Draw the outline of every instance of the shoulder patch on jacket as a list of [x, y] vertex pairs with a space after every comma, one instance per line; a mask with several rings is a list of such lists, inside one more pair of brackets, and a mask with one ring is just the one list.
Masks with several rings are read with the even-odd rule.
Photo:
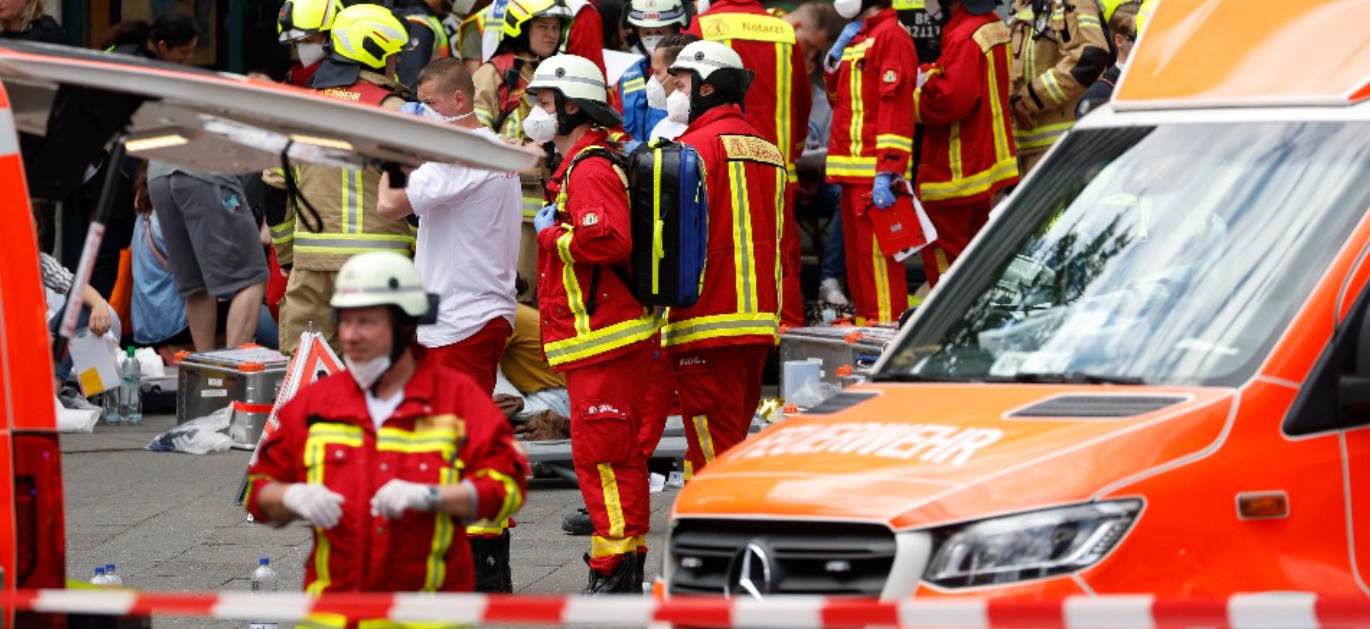
[[898, 72], [893, 69], [889, 69], [884, 72], [882, 77], [882, 81], [886, 83], [894, 83], [898, 82]]
[[998, 45], [1007, 45], [1010, 41], [1010, 32], [1006, 25], [1000, 20], [985, 24], [974, 32], [972, 38], [980, 47], [983, 52], [987, 53], [994, 47]]
[[764, 139], [759, 137], [740, 135], [722, 135], [720, 139], [727, 155], [727, 160], [739, 160], [754, 161], [772, 165], [778, 168], [784, 168], [784, 161], [777, 147]]

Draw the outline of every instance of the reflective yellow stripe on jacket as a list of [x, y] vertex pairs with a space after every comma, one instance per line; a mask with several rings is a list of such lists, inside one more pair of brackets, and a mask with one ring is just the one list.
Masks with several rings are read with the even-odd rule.
[[[397, 452], [407, 454], [435, 453], [441, 456], [445, 461], [456, 462], [458, 446], [463, 435], [460, 428], [443, 428], [411, 431], [384, 425], [378, 430], [377, 450], [381, 452]], [[435, 515], [434, 533], [429, 545], [429, 553], [425, 562], [426, 570], [424, 583], [420, 591], [437, 591], [446, 580], [446, 556], [451, 547], [457, 526], [450, 515], [439, 513]], [[439, 485], [454, 485], [461, 481], [459, 470], [450, 464], [439, 468]]]
[[1020, 151], [1029, 149], [1049, 147], [1074, 126], [1074, 122], [1064, 122], [1056, 124], [1039, 126], [1027, 131], [1019, 131], [1015, 129], [1015, 140]]
[[669, 323], [662, 330], [662, 343], [666, 346], [677, 345], [710, 338], [731, 337], [757, 335], [777, 335], [779, 330], [778, 315], [771, 313], [740, 313], [700, 317]]
[[437, 17], [429, 15], [407, 15], [404, 19], [417, 24], [422, 24], [434, 32], [434, 40], [431, 59], [435, 59], [450, 56], [450, 44], [449, 39], [446, 33], [446, 29]]
[[[304, 464], [306, 468], [306, 481], [312, 484], [325, 485], [327, 480], [325, 476], [326, 446], [335, 445], [359, 449], [363, 444], [363, 432], [361, 428], [353, 425], [334, 423], [316, 423], [309, 427], [304, 450]], [[314, 558], [316, 579], [307, 589], [307, 593], [316, 596], [324, 592], [331, 583], [331, 575], [329, 567], [330, 546], [327, 535], [323, 529], [316, 527], [316, 546]]]
[[[775, 66], [773, 70], [776, 81], [776, 132], [777, 144], [783, 154], [788, 156], [793, 145], [792, 103], [791, 103], [793, 71], [791, 67], [796, 40], [793, 28], [781, 18], [771, 15], [761, 15], [737, 13], [722, 13], [699, 16], [700, 31], [707, 40], [727, 43], [734, 40], [753, 41], [775, 44]], [[794, 164], [786, 163], [787, 172], [795, 173]]]
[[[865, 125], [865, 105], [863, 95], [864, 84], [862, 72], [855, 66], [862, 60], [873, 43], [874, 39], [867, 39], [843, 51], [841, 61], [851, 65], [848, 75], [849, 79], [849, 97], [851, 116], [848, 127], [849, 143], [847, 155], [829, 154], [827, 161], [826, 175], [830, 176], [875, 178], [876, 172], [876, 156], [866, 157], [862, 155], [865, 149], [863, 133]], [[877, 137], [877, 149], [880, 145], [880, 138]]]
[[295, 251], [300, 252], [351, 255], [367, 251], [384, 250], [394, 251], [406, 254], [411, 250], [414, 240], [413, 236], [406, 235], [313, 233], [306, 231], [298, 231], [295, 236]]

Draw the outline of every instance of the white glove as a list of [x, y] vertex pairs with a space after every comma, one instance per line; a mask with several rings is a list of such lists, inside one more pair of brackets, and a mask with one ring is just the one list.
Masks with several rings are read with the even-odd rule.
[[922, 88], [925, 84], [929, 76], [929, 72], [926, 70], [921, 68], [917, 71], [915, 88]]
[[437, 506], [439, 499], [437, 486], [415, 483], [392, 478], [371, 499], [371, 514], [390, 520], [398, 519], [406, 510], [425, 512], [433, 511]]
[[328, 529], [336, 525], [342, 513], [340, 504], [345, 500], [343, 496], [319, 484], [296, 483], [287, 488], [283, 496], [284, 506], [300, 517], [321, 528]]

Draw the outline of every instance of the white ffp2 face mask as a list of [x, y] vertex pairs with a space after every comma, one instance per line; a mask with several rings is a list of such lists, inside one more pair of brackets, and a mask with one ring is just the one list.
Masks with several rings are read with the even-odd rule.
[[679, 124], [688, 124], [691, 111], [690, 100], [690, 96], [681, 91], [676, 91], [667, 98], [667, 105], [666, 109], [668, 119]]
[[557, 119], [540, 107], [535, 106], [522, 124], [525, 134], [538, 145], [552, 141], [556, 134]]
[[297, 54], [302, 65], [306, 67], [311, 66], [320, 61], [325, 57], [324, 45], [320, 43], [297, 43], [296, 48]]
[[645, 87], [646, 93], [647, 101], [650, 108], [661, 110], [666, 110], [668, 107], [667, 95], [663, 85], [657, 80], [655, 76], [650, 76]]
[[648, 58], [650, 58], [653, 54], [655, 49], [663, 38], [663, 36], [658, 35], [654, 36], [640, 37], [641, 46]]
[[344, 355], [343, 359], [348, 372], [364, 391], [369, 391], [391, 367], [391, 361], [389, 356], [385, 355], [363, 362], [357, 362]]
[[474, 111], [464, 114], [456, 116], [445, 116], [440, 113], [430, 106], [422, 103], [420, 111], [424, 117], [440, 122], [447, 123], [451, 123], [459, 121], [473, 115]]

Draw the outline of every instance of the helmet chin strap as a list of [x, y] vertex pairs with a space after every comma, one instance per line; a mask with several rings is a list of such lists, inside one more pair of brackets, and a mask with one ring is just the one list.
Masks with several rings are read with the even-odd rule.
[[377, 390], [384, 379], [396, 366], [407, 349], [416, 332], [417, 325], [413, 322], [412, 318], [397, 307], [392, 305], [389, 309], [391, 314], [392, 332], [392, 346], [389, 356], [390, 364], [372, 386], [370, 391], [373, 396], [379, 397]]

